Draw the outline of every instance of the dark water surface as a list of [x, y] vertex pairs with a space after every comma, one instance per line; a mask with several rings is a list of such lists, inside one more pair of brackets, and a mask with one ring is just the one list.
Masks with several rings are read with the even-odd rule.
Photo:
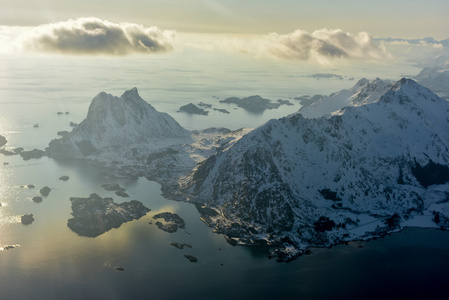
[[[176, 299], [272, 299], [281, 297], [291, 299], [374, 299], [395, 297], [420, 298], [436, 295], [446, 290], [449, 273], [449, 233], [433, 229], [409, 228], [381, 239], [365, 242], [356, 242], [327, 249], [312, 249], [312, 253], [287, 264], [268, 259], [262, 249], [247, 247], [233, 247], [226, 243], [223, 236], [214, 233], [201, 222], [197, 211], [191, 204], [166, 200], [160, 194], [160, 185], [142, 178], [136, 180], [104, 178], [93, 168], [83, 164], [70, 162], [57, 162], [45, 158], [28, 162], [15, 157], [10, 159], [10, 165], [1, 167], [2, 187], [0, 241], [1, 245], [20, 244], [18, 248], [0, 251], [0, 299]], [[87, 196], [94, 191], [103, 197], [111, 196], [118, 202], [137, 199], [153, 210], [139, 220], [127, 223], [96, 238], [79, 237], [66, 226], [71, 212], [69, 196]], [[163, 211], [177, 212], [186, 222], [186, 229], [173, 233], [162, 232], [153, 224], [152, 215]], [[116, 182], [126, 188], [131, 198], [121, 198], [100, 188], [101, 183]], [[34, 203], [31, 199], [44, 184], [53, 189], [42, 203]], [[36, 221], [26, 227], [18, 221], [18, 216], [33, 212]], [[170, 242], [190, 243], [193, 247], [181, 250], [171, 246]], [[190, 254], [199, 258], [197, 263], [190, 263], [183, 254]], [[70, 175], [70, 180], [66, 182], [57, 179], [63, 175]], [[35, 184], [36, 188], [27, 190], [20, 185]], [[117, 271], [115, 267], [123, 267], [125, 271]]]

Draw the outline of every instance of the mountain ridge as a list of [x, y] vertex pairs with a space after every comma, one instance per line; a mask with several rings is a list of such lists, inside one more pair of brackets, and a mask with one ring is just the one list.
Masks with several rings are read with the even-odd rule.
[[[356, 232], [354, 228], [361, 226], [361, 216], [372, 219], [379, 227], [378, 232], [391, 232], [385, 224], [387, 218], [397, 215], [401, 223], [421, 215], [431, 207], [446, 211], [442, 208], [435, 207], [435, 203], [445, 200], [449, 193], [445, 182], [438, 182], [438, 187], [432, 190], [432, 183], [425, 188], [418, 179], [418, 173], [425, 169], [443, 174], [449, 173], [449, 103], [410, 79], [404, 78], [395, 83], [376, 101], [358, 106], [348, 106], [325, 116], [314, 118], [305, 118], [300, 112], [277, 120], [272, 120], [243, 137], [230, 147], [226, 147], [200, 164], [194, 172], [180, 181], [180, 194], [188, 200], [221, 211], [213, 223], [217, 230], [237, 239], [241, 244], [251, 244], [251, 241], [264, 240], [273, 243], [287, 237], [292, 247], [298, 251], [309, 246], [321, 246], [372, 235], [369, 231]], [[330, 225], [331, 234], [317, 229]]]

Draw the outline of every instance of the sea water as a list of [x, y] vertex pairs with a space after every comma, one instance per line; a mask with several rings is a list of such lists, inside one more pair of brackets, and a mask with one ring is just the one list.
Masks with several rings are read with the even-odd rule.
[[[264, 249], [253, 247], [234, 247], [226, 243], [222, 235], [216, 234], [202, 223], [194, 206], [188, 203], [171, 201], [162, 197], [159, 184], [144, 179], [109, 178], [88, 163], [77, 161], [58, 161], [46, 157], [24, 161], [20, 156], [0, 156], [0, 246], [19, 245], [13, 249], [0, 251], [0, 299], [94, 299], [171, 299], [181, 297], [188, 299], [245, 299], [252, 298], [341, 299], [396, 296], [414, 296], [435, 295], [444, 288], [449, 268], [449, 233], [437, 230], [411, 229], [372, 242], [356, 242], [327, 249], [312, 249], [312, 253], [288, 264], [268, 260]], [[28, 58], [2, 59], [0, 67], [0, 134], [8, 138], [7, 148], [23, 147], [27, 150], [45, 148], [58, 131], [71, 129], [69, 122], [79, 123], [84, 119], [91, 99], [102, 90], [119, 96], [127, 89], [136, 86], [142, 97], [160, 111], [168, 112], [183, 126], [189, 129], [202, 129], [213, 126], [235, 129], [242, 127], [257, 127], [270, 119], [284, 116], [297, 111], [301, 107], [293, 98], [301, 95], [326, 94], [353, 86], [359, 77], [369, 77], [383, 68], [378, 66], [368, 69], [345, 69], [343, 74], [349, 74], [343, 79], [314, 79], [306, 76], [323, 70], [300, 69], [296, 66], [280, 66], [274, 63], [238, 61], [225, 57], [219, 62], [207, 57], [186, 62], [179, 57], [141, 60], [136, 58], [117, 61], [111, 58], [94, 59], [80, 58]], [[71, 218], [71, 197], [87, 197], [92, 193], [114, 198], [116, 203], [136, 199], [152, 210], [147, 215], [93, 238], [79, 236], [67, 227], [67, 220]], [[245, 97], [256, 94], [275, 100], [290, 100], [294, 105], [253, 115], [235, 106], [222, 104], [217, 101], [232, 96]], [[169, 234], [157, 228], [151, 216], [166, 211], [178, 213], [186, 222], [186, 228]], [[190, 102], [195, 103], [203, 102], [230, 111], [229, 115], [212, 111], [206, 116], [194, 116], [179, 112], [179, 107]], [[102, 183], [120, 183], [131, 198], [121, 198], [101, 188]], [[52, 188], [41, 204], [32, 201], [44, 185]], [[20, 215], [34, 214], [35, 221], [29, 225], [20, 224]], [[382, 70], [387, 78], [396, 79], [402, 76], [397, 69]], [[180, 250], [171, 246], [171, 242], [189, 243], [193, 247]], [[195, 255], [198, 263], [190, 263], [183, 254]], [[58, 180], [63, 175], [70, 176], [68, 181]], [[413, 66], [402, 72], [414, 72]], [[344, 71], [326, 70], [335, 73]]]

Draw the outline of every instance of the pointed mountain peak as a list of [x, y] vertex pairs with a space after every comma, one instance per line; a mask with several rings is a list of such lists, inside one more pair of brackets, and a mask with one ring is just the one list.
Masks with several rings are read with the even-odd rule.
[[126, 91], [121, 97], [121, 98], [126, 99], [139, 99], [140, 97], [140, 96], [136, 87], [134, 87], [131, 89]]
[[352, 89], [357, 89], [363, 86], [364, 86], [369, 83], [369, 80], [365, 78], [361, 78], [363, 79], [360, 79]]
[[428, 92], [433, 94], [429, 89], [421, 85], [412, 79], [408, 78], [402, 78], [395, 83], [394, 83], [391, 89], [393, 91], [400, 91], [400, 90], [404, 91], [404, 90], [417, 92], [426, 93]]
[[413, 80], [409, 78], [402, 78], [394, 84], [392, 88], [392, 90], [397, 90], [403, 87], [404, 86], [417, 86], [418, 84]]
[[397, 102], [402, 105], [413, 103], [418, 106], [422, 109], [429, 109], [428, 104], [432, 102], [435, 103], [440, 103], [444, 100], [439, 97], [429, 89], [419, 84], [413, 80], [408, 78], [403, 78], [398, 81], [394, 83], [390, 90], [382, 96], [379, 100], [379, 102], [384, 103], [392, 103]]

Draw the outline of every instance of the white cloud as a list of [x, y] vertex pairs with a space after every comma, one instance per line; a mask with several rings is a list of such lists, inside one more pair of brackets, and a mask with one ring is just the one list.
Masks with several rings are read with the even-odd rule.
[[173, 41], [175, 37], [175, 31], [169, 30], [162, 30], [156, 27], [145, 27], [141, 25], [130, 23], [114, 23], [96, 18], [81, 18], [74, 20], [50, 24], [41, 25], [34, 28], [18, 37], [17, 41], [22, 48], [29, 51], [46, 52], [53, 52], [65, 54], [74, 54], [89, 55], [96, 54], [119, 55], [125, 55], [135, 53], [153, 53], [171, 51], [173, 48]]
[[361, 32], [355, 35], [338, 30], [321, 29], [310, 33], [303, 30], [297, 30], [291, 33], [285, 34], [271, 33], [261, 38], [250, 41], [239, 40], [235, 39], [231, 41], [225, 42], [226, 46], [238, 51], [253, 54], [257, 56], [268, 56], [276, 58], [317, 62], [325, 64], [336, 60], [349, 59], [374, 60], [382, 61], [386, 59], [391, 59], [391, 55], [387, 51], [382, 44], [377, 44], [367, 32]]

